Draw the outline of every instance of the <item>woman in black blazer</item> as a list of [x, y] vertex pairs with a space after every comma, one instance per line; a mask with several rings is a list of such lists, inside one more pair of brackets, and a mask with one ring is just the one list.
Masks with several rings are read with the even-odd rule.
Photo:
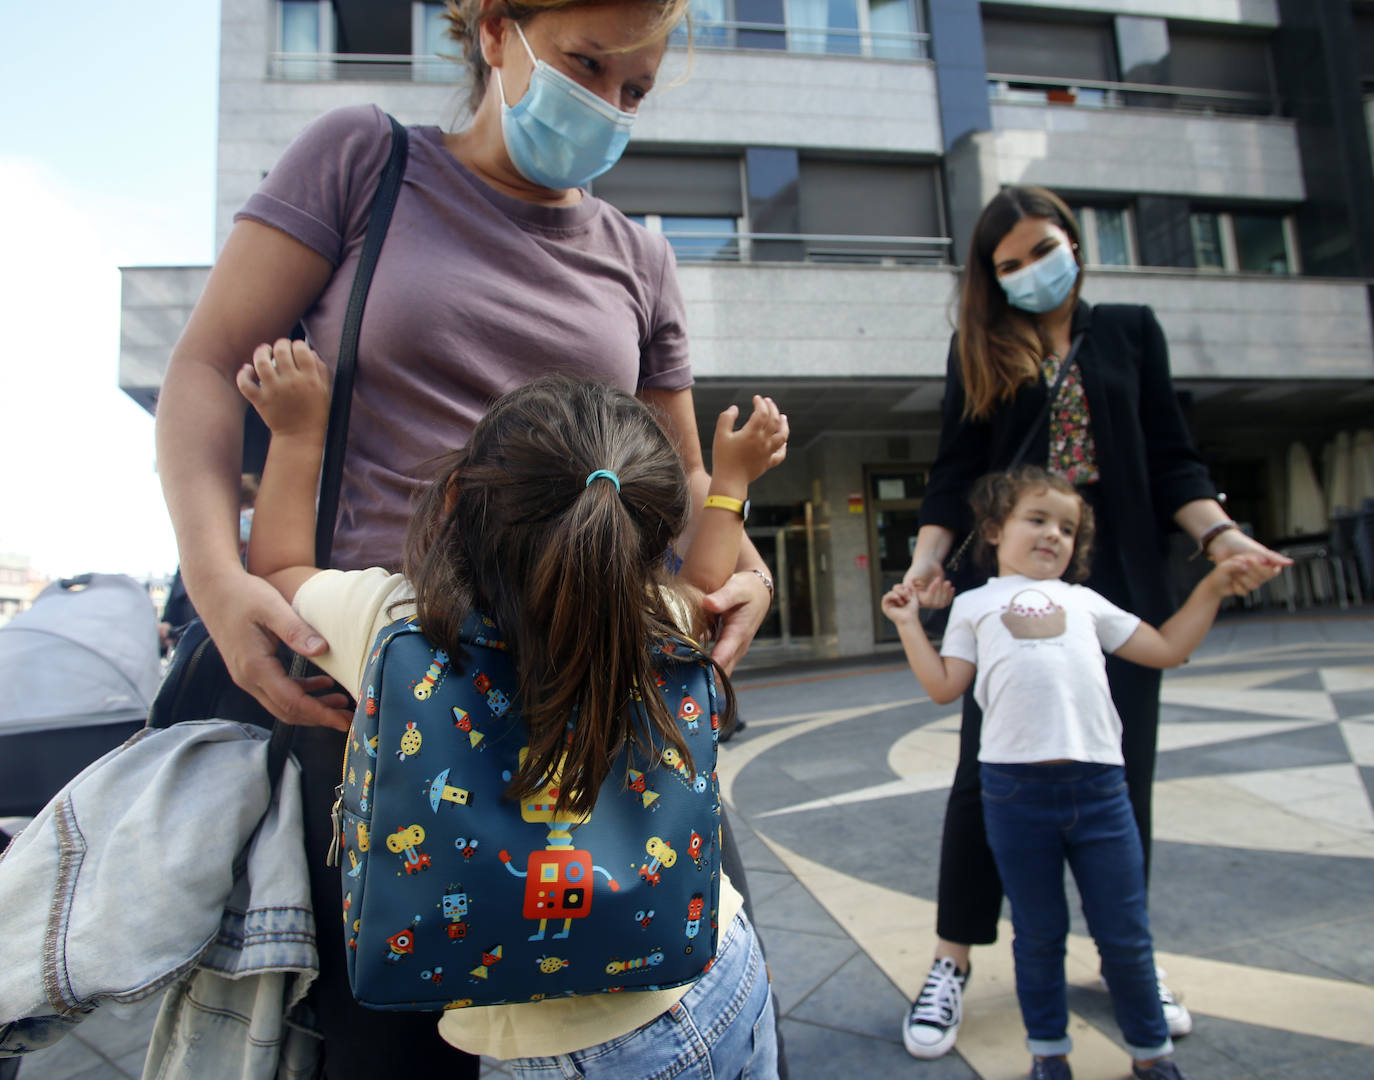
[[[1082, 260], [1077, 224], [1064, 202], [1046, 189], [1010, 187], [992, 199], [976, 223], [962, 283], [959, 331], [951, 342], [938, 453], [922, 504], [917, 542], [905, 581], [915, 586], [924, 604], [944, 578], [943, 561], [971, 524], [966, 495], [979, 475], [1008, 467], [1027, 434], [1035, 429], [1024, 460], [1067, 475], [1095, 509], [1097, 529], [1089, 587], [1157, 626], [1175, 609], [1167, 575], [1166, 532], [1176, 524], [1214, 561], [1238, 554], [1258, 555], [1272, 566], [1288, 562], [1243, 534], [1225, 514], [1204, 464], [1194, 448], [1171, 382], [1165, 338], [1151, 309], [1142, 305], [1089, 305], [1079, 299]], [[969, 693], [964, 698], [960, 759], [949, 799], [942, 840], [936, 961], [903, 1026], [904, 1044], [916, 1058], [936, 1058], [952, 1048], [961, 1018], [971, 945], [994, 942], [1003, 891], [984, 834], [977, 758], [982, 714]], [[1108, 679], [1123, 726], [1123, 750], [1129, 793], [1149, 864], [1150, 794], [1154, 771], [1161, 673], [1108, 656]], [[1187, 1034], [1192, 1021], [1161, 981], [1160, 992], [1171, 1035]], [[1081, 337], [1046, 423], [1041, 417], [1061, 363]], [[964, 565], [955, 584], [964, 589], [981, 583], [985, 576]]]

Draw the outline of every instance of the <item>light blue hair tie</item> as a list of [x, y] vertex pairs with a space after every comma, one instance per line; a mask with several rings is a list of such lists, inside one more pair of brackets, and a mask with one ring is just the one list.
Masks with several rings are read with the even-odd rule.
[[595, 479], [607, 479], [613, 483], [618, 494], [621, 489], [620, 481], [616, 473], [610, 470], [604, 469], [599, 469], [594, 471], [587, 476], [585, 486], [589, 486]]

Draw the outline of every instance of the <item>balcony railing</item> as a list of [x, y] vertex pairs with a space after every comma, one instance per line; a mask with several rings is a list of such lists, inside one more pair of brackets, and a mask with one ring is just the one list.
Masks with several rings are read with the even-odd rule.
[[1093, 80], [1069, 80], [1051, 77], [988, 73], [989, 99], [996, 103], [1022, 103], [1068, 105], [1083, 108], [1139, 107], [1198, 113], [1261, 116], [1279, 114], [1279, 102], [1273, 95], [1234, 91]]
[[[822, 27], [798, 27], [779, 24], [730, 21], [706, 22], [693, 20], [692, 37], [694, 48], [716, 50], [755, 49], [809, 55], [832, 55], [882, 59], [912, 60], [929, 58], [929, 33], [901, 32]], [[318, 82], [325, 81], [418, 82], [456, 83], [465, 80], [467, 70], [456, 60], [435, 55], [274, 52], [268, 58], [268, 78], [273, 80]], [[674, 43], [685, 47], [686, 30], [674, 34]]]
[[662, 233], [669, 241], [680, 264], [798, 262], [853, 265], [945, 265], [953, 240], [947, 237], [879, 236], [869, 235], [670, 231]]
[[466, 78], [466, 69], [454, 59], [432, 55], [341, 53], [297, 53], [277, 52], [269, 55], [267, 76], [271, 80], [317, 82], [337, 81], [458, 83]]
[[[692, 23], [692, 41], [696, 48], [729, 50], [752, 49], [816, 55], [835, 55], [904, 60], [928, 59], [930, 34], [923, 32], [904, 32], [867, 29], [788, 25], [776, 23], [737, 21], [707, 21], [694, 19]], [[686, 28], [681, 28], [674, 34], [673, 41], [680, 44], [686, 41]]]

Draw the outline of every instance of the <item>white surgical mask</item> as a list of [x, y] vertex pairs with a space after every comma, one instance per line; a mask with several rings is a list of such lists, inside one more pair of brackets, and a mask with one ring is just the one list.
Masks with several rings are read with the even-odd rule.
[[502, 136], [514, 167], [527, 179], [548, 189], [561, 190], [579, 187], [610, 169], [619, 159], [628, 141], [635, 114], [621, 111], [568, 76], [535, 57], [518, 23], [514, 27], [534, 65], [528, 90], [514, 106], [507, 105], [498, 69], [492, 68], [501, 100]]
[[1058, 308], [1069, 296], [1079, 273], [1079, 267], [1069, 246], [1062, 243], [1033, 263], [998, 278], [1011, 306], [1030, 313], [1043, 314]]

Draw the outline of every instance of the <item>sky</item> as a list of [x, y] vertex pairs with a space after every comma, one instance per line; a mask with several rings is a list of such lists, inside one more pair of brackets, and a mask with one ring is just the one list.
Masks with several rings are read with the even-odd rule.
[[212, 260], [219, 19], [218, 0], [132, 0], [81, 6], [0, 0], [0, 41], [7, 43], [0, 71], [0, 332], [0, 410], [0, 552], [29, 556], [35, 569], [52, 577], [95, 571], [145, 575], [170, 573], [176, 564], [175, 542], [157, 481], [152, 418], [118, 388], [120, 266], [207, 264]]

